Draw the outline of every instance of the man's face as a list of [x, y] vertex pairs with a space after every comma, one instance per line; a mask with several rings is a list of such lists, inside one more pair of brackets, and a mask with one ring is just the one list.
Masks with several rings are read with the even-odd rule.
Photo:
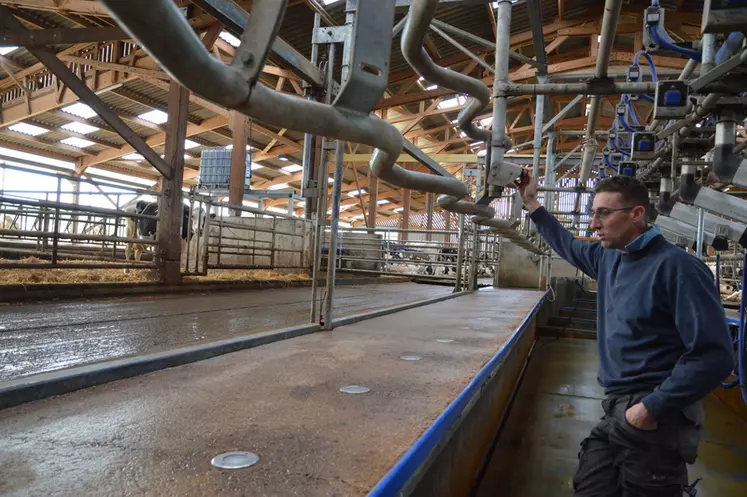
[[592, 230], [596, 231], [604, 248], [622, 250], [638, 236], [645, 212], [643, 206], [631, 207], [622, 202], [621, 194], [613, 192], [602, 192], [595, 195], [593, 206], [593, 214], [591, 225]]

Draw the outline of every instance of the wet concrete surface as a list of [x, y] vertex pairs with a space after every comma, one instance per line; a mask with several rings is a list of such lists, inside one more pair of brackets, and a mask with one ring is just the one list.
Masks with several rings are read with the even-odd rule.
[[[537, 342], [533, 355], [502, 435], [497, 444], [475, 497], [492, 497], [498, 495], [505, 497], [573, 497], [572, 479], [577, 467], [580, 443], [604, 415], [601, 405], [604, 393], [597, 381], [597, 344], [595, 340], [542, 338]], [[689, 466], [690, 482], [701, 476], [703, 481], [698, 485], [698, 497], [744, 497], [747, 493], [747, 425], [733, 412], [712, 395], [702, 401], [706, 412], [706, 422], [696, 464]]]
[[[11, 496], [42, 495], [252, 496], [259, 497], [353, 497], [366, 495], [505, 342], [541, 296], [539, 292], [512, 290], [484, 290], [475, 294], [338, 328], [104, 385], [0, 411], [0, 494]], [[228, 471], [211, 468], [210, 461], [216, 454], [233, 450], [252, 450], [261, 456], [259, 464], [246, 470]], [[372, 390], [366, 395], [351, 395], [338, 392], [344, 385], [364, 385]], [[406, 352], [421, 355], [423, 360], [410, 362], [399, 359]], [[450, 344], [436, 341], [442, 338], [454, 339]]]
[[[10, 305], [0, 307], [0, 381], [116, 358], [160, 351], [183, 346], [299, 325], [309, 322], [311, 288], [286, 288], [201, 294], [133, 297], [52, 303]], [[335, 288], [335, 318], [448, 294], [452, 291], [451, 287], [409, 283], [343, 286]]]

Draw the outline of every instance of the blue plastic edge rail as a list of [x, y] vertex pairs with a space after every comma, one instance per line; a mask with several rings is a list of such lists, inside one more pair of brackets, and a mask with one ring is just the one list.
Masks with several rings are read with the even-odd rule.
[[470, 408], [486, 383], [491, 380], [493, 376], [504, 360], [513, 349], [527, 327], [547, 297], [546, 291], [522, 321], [511, 337], [496, 354], [482, 368], [453, 402], [446, 409], [406, 453], [379, 482], [369, 493], [367, 497], [392, 497], [397, 495], [421, 466], [427, 461], [430, 455], [446, 435], [450, 433], [452, 426], [465, 414], [465, 409]]

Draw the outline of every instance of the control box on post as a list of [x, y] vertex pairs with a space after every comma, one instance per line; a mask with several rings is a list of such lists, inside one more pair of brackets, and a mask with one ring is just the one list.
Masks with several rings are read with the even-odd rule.
[[705, 0], [703, 8], [701, 31], [704, 33], [729, 33], [733, 31], [743, 31], [747, 23], [747, 2], [740, 0]]
[[634, 177], [637, 171], [637, 167], [638, 167], [636, 162], [628, 161], [621, 161], [619, 164], [619, 175]]
[[631, 160], [650, 160], [655, 158], [655, 148], [656, 138], [654, 134], [649, 132], [635, 132], [632, 136], [631, 156]]
[[682, 81], [658, 81], [656, 87], [655, 95], [654, 112], [653, 117], [657, 120], [663, 120], [677, 118], [683, 118], [687, 116], [688, 110], [687, 106], [688, 88], [687, 84]]
[[664, 17], [665, 11], [663, 8], [656, 6], [652, 6], [645, 9], [643, 19], [643, 41], [644, 49], [648, 52], [654, 52], [662, 50], [660, 46], [649, 32], [649, 28], [655, 26], [664, 25]]

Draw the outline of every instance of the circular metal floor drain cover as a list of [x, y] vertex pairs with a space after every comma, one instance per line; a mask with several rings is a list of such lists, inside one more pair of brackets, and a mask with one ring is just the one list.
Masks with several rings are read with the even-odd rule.
[[244, 452], [238, 451], [236, 452], [227, 452], [216, 456], [211, 460], [211, 464], [215, 467], [221, 469], [241, 469], [251, 467], [259, 462], [259, 455], [249, 452]]
[[401, 356], [401, 359], [405, 361], [418, 361], [422, 359], [422, 356], [417, 355], [413, 354], [409, 354]]
[[371, 390], [368, 388], [363, 386], [349, 385], [351, 386], [346, 386], [341, 388], [340, 391], [344, 393], [355, 394], [360, 394], [367, 393]]
[[437, 342], [442, 343], [451, 343], [455, 341], [452, 339], [437, 339]]

